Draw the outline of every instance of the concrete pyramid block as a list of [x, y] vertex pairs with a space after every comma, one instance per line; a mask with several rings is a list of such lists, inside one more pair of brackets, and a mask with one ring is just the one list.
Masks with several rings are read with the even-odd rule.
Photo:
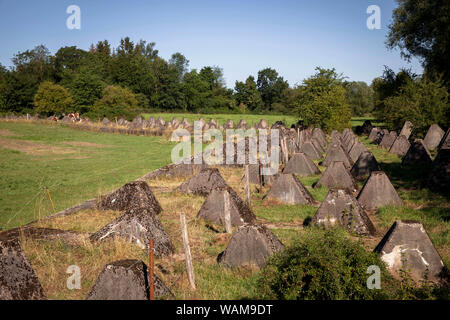
[[230, 240], [228, 245], [224, 252], [219, 255], [218, 262], [225, 267], [234, 267], [246, 265], [255, 265], [261, 268], [265, 265], [268, 257], [284, 249], [284, 247], [280, 240], [263, 225], [255, 224], [246, 224], [239, 227]]
[[352, 136], [350, 136], [350, 137], [343, 141], [343, 145], [346, 152], [349, 153], [350, 151], [353, 147], [358, 141], [356, 137]]
[[438, 150], [442, 149], [443, 147], [448, 148], [450, 148], [450, 128], [449, 128], [444, 135], [440, 142], [438, 146]]
[[9, 238], [6, 233], [0, 233], [0, 300], [42, 300], [46, 299], [43, 289], [36, 274], [31, 265], [18, 239], [14, 238]]
[[321, 154], [325, 152], [325, 150], [322, 146], [322, 144], [317, 140], [319, 139], [314, 138], [313, 137], [310, 141], [318, 152]]
[[301, 146], [300, 151], [301, 152], [303, 153], [307, 156], [312, 160], [317, 160], [322, 159], [322, 154], [316, 149], [311, 141], [307, 141]]
[[241, 119], [238, 124], [237, 127], [237, 128], [247, 130], [249, 127], [246, 121], [247, 120]]
[[[139, 260], [129, 260], [122, 260], [109, 263], [102, 270], [86, 299], [89, 300], [149, 300], [150, 297], [149, 278], [147, 267], [143, 261]], [[159, 277], [154, 275], [153, 279], [154, 287], [154, 294], [156, 299], [163, 297], [170, 297], [172, 294]]]
[[291, 173], [300, 176], [309, 176], [319, 174], [321, 173], [317, 166], [316, 166], [312, 160], [303, 153], [295, 153], [291, 158], [284, 169], [282, 173]]
[[236, 192], [231, 187], [227, 186], [213, 189], [209, 194], [205, 200], [197, 215], [197, 218], [201, 218], [207, 221], [217, 224], [225, 225], [225, 201], [228, 201], [227, 206], [230, 216], [232, 226], [239, 226], [245, 223], [255, 223], [256, 217], [249, 207], [245, 204]]
[[350, 151], [349, 152], [349, 156], [353, 162], [357, 161], [359, 157], [361, 154], [362, 153], [367, 151], [367, 149], [364, 144], [357, 140], [353, 145]]
[[421, 223], [417, 221], [396, 220], [392, 226], [377, 246], [374, 251], [380, 253], [382, 259], [387, 265], [388, 269], [394, 273], [398, 273], [399, 269], [408, 270], [413, 279], [417, 281], [425, 279], [433, 281], [438, 281], [444, 268], [443, 261], [433, 245], [426, 231]]
[[375, 127], [374, 129], [373, 127], [368, 137], [368, 139], [374, 141], [376, 139], [377, 135], [377, 134], [380, 130], [379, 128]]
[[345, 167], [349, 169], [353, 166], [353, 162], [346, 151], [343, 148], [340, 144], [330, 144], [328, 147], [325, 158], [322, 162], [321, 165], [325, 166], [329, 166], [332, 162], [338, 161], [342, 161], [344, 163]]
[[213, 188], [227, 186], [225, 181], [220, 174], [219, 170], [216, 168], [204, 168], [199, 172], [188, 180], [175, 189], [175, 190], [183, 193], [203, 195], [204, 196], [208, 195]]
[[444, 130], [443, 130], [436, 124], [432, 124], [428, 130], [423, 141], [428, 150], [432, 150], [437, 148], [442, 139], [442, 138], [445, 134]]
[[122, 238], [129, 242], [136, 244], [143, 249], [149, 249], [149, 241], [152, 237], [154, 241], [155, 255], [159, 257], [174, 254], [174, 247], [169, 237], [155, 213], [147, 210], [148, 209], [140, 209], [127, 211], [117, 218], [90, 236], [90, 241], [102, 241], [114, 239], [116, 237]]
[[384, 130], [379, 130], [376, 134], [376, 136], [373, 141], [374, 144], [379, 145], [380, 145], [384, 137], [384, 136], [389, 135], [389, 131], [386, 129], [382, 129]]
[[143, 208], [147, 209], [158, 214], [163, 210], [155, 197], [151, 189], [145, 181], [134, 181], [126, 184], [115, 191], [102, 197], [97, 205], [99, 209], [106, 210], [116, 210], [120, 211], [131, 210], [137, 210]]
[[432, 157], [421, 139], [416, 139], [411, 145], [407, 152], [403, 158], [402, 161], [402, 165], [416, 165], [421, 164], [428, 165], [432, 163]]
[[323, 149], [325, 149], [326, 145], [327, 145], [326, 136], [324, 132], [319, 128], [314, 128], [312, 132], [312, 138], [317, 140], [320, 144]]
[[336, 130], [332, 130], [331, 134], [330, 134], [332, 141], [333, 139], [342, 140], [342, 135]]
[[450, 196], [450, 147], [443, 146], [439, 151], [431, 166], [430, 171], [426, 178], [426, 182], [428, 187], [432, 190], [443, 193]]
[[384, 135], [379, 145], [381, 147], [389, 150], [396, 139], [397, 137], [397, 133], [394, 131], [392, 131], [388, 134], [384, 134]]
[[277, 179], [273, 183], [268, 193], [266, 194], [265, 199], [275, 199], [284, 203], [291, 204], [314, 204], [316, 203], [312, 196], [309, 192], [297, 178], [296, 178], [294, 174], [283, 174], [285, 173], [279, 175]]
[[445, 133], [437, 124], [432, 124], [429, 128], [424, 139], [424, 143], [427, 148], [427, 149], [432, 150], [437, 148]]
[[367, 176], [371, 174], [372, 171], [379, 171], [381, 170], [379, 165], [377, 161], [372, 153], [368, 151], [364, 151], [366, 152], [362, 152], [358, 159], [355, 163], [350, 171], [350, 173], [354, 179], [358, 180], [362, 180], [366, 178]]
[[396, 154], [399, 156], [403, 157], [407, 152], [410, 146], [410, 142], [408, 140], [404, 135], [401, 135], [396, 138], [396, 139], [389, 150], [390, 153]]
[[382, 171], [373, 171], [361, 190], [357, 198], [360, 203], [364, 208], [368, 210], [377, 209], [384, 206], [391, 205], [396, 205], [400, 206], [403, 205], [403, 200], [399, 196], [386, 174]]
[[349, 194], [346, 190], [338, 189], [334, 189], [329, 191], [327, 195], [316, 212], [312, 219], [312, 223], [321, 226], [330, 226], [339, 225], [351, 232], [360, 235], [371, 235], [375, 234], [375, 228], [362, 207], [353, 195]]
[[268, 125], [267, 121], [265, 119], [261, 119], [257, 125], [257, 128], [260, 129], [268, 129], [269, 126]]
[[356, 191], [356, 185], [354, 181], [347, 168], [345, 167], [343, 162], [339, 161], [336, 161], [331, 163], [324, 172], [319, 180], [314, 186], [314, 188], [319, 187], [333, 188], [340, 189], [344, 189], [351, 193]]
[[166, 124], [166, 123], [161, 117], [157, 117], [159, 118], [156, 121], [156, 126], [161, 127], [159, 128], [163, 128]]
[[404, 125], [403, 126], [399, 135], [404, 135], [408, 140], [412, 132], [413, 128], [413, 124], [409, 121], [405, 121]]

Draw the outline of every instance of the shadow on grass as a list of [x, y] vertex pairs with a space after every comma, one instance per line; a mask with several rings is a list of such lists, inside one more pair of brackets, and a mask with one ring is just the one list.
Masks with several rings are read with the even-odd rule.
[[440, 196], [444, 197], [447, 202], [450, 201], [450, 195], [448, 194], [448, 190], [442, 190], [435, 192], [429, 190], [424, 183], [424, 177], [426, 177], [428, 173], [429, 167], [424, 165], [408, 166], [404, 166], [400, 163], [385, 163], [381, 162], [380, 166], [385, 173], [386, 173], [394, 187], [398, 190], [405, 189], [412, 192], [408, 196], [410, 200], [414, 201], [425, 200], [435, 200]]

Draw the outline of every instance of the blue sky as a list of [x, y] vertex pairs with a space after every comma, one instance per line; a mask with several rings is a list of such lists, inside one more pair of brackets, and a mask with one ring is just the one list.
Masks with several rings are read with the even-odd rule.
[[[122, 37], [128, 36], [135, 41], [142, 39], [155, 43], [162, 58], [169, 59], [172, 53], [181, 52], [190, 62], [190, 68], [200, 68], [206, 65], [216, 65], [222, 68], [228, 87], [233, 87], [236, 80], [244, 80], [251, 74], [256, 76], [258, 71], [266, 67], [273, 67], [292, 85], [299, 83], [305, 78], [313, 74], [315, 66], [332, 67], [352, 80], [361, 80], [369, 83], [383, 72], [383, 64], [397, 71], [400, 67], [407, 67], [418, 73], [422, 73], [422, 68], [416, 59], [409, 63], [402, 60], [398, 51], [390, 51], [385, 46], [387, 27], [391, 21], [392, 11], [397, 4], [392, 0], [343, 0], [251, 1], [244, 0], [174, 1], [130, 0], [126, 1], [110, 0], [44, 0], [34, 1], [12, 0], [0, 0], [0, 63], [9, 67], [14, 54], [44, 43], [53, 55], [62, 46], [75, 46], [87, 50], [91, 43], [106, 39], [116, 48]], [[73, 3], [81, 8], [81, 30], [69, 30], [66, 26], [66, 8]], [[367, 15], [366, 10], [369, 5], [378, 5], [381, 10], [381, 30], [369, 30], [366, 26]]]

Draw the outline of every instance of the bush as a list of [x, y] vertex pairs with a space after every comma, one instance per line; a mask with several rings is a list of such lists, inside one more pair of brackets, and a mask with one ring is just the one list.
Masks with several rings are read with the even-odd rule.
[[440, 79], [434, 81], [424, 78], [418, 80], [408, 79], [396, 95], [388, 97], [384, 100], [384, 109], [381, 115], [382, 120], [391, 128], [397, 130], [401, 129], [405, 121], [408, 120], [412, 122], [414, 126], [414, 132], [417, 137], [423, 138], [431, 124], [438, 124], [445, 129], [450, 125], [450, 121], [448, 117], [450, 108], [448, 103], [449, 95], [446, 88]]
[[[341, 299], [384, 299], [389, 298], [387, 286], [392, 278], [387, 272], [384, 264], [377, 254], [365, 250], [361, 243], [348, 239], [345, 231], [336, 228], [324, 230], [315, 227], [305, 231], [297, 242], [280, 253], [271, 257], [262, 272], [258, 282], [259, 291], [262, 299], [314, 299], [318, 300]], [[367, 289], [367, 280], [370, 274], [366, 273], [370, 265], [379, 265], [381, 272], [381, 289]]]
[[341, 131], [345, 128], [351, 126], [350, 122], [352, 114], [351, 109], [347, 102], [346, 95], [346, 90], [342, 83], [342, 78], [336, 73], [334, 69], [328, 69], [316, 68], [317, 72], [315, 75], [305, 80], [303, 86], [299, 87], [300, 92], [298, 101], [296, 102], [296, 106], [299, 111], [300, 117], [304, 120], [304, 124], [308, 126], [313, 125], [322, 128], [324, 131], [329, 132], [334, 129]]
[[103, 91], [102, 98], [95, 103], [90, 114], [91, 117], [100, 119], [106, 117], [112, 120], [116, 117], [118, 118], [122, 117], [128, 120], [131, 120], [140, 113], [141, 109], [139, 108], [139, 104], [134, 93], [127, 88], [111, 85], [106, 87]]
[[70, 112], [73, 111], [69, 108], [71, 108], [73, 104], [73, 101], [67, 89], [59, 85], [53, 83], [49, 81], [45, 81], [40, 84], [38, 89], [34, 97], [35, 112], [48, 115]]

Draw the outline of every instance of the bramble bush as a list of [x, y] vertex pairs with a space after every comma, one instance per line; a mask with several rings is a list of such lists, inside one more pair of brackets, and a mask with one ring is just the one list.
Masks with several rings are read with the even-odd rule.
[[[366, 251], [361, 243], [348, 238], [344, 230], [337, 228], [325, 230], [315, 227], [306, 230], [294, 244], [283, 251], [271, 257], [261, 273], [258, 284], [261, 299], [287, 299], [291, 300], [300, 299], [328, 300], [367, 299], [388, 299], [392, 278], [386, 270], [384, 263], [376, 253]], [[381, 271], [381, 289], [367, 289], [367, 279], [371, 274], [367, 274], [367, 268], [372, 265], [379, 266]]]

